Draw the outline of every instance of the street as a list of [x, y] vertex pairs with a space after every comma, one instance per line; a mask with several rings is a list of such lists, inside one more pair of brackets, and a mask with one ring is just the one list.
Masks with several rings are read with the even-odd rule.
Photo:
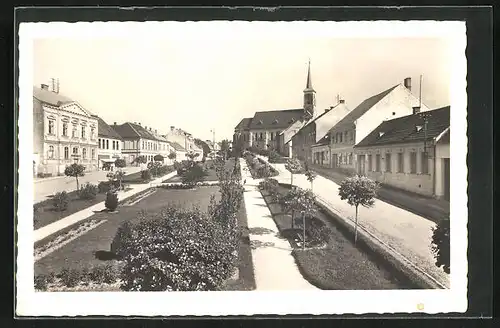
[[[65, 177], [49, 178], [47, 180], [41, 179], [34, 180], [34, 204], [38, 203], [45, 200], [50, 196], [58, 192], [64, 191], [68, 192], [76, 190], [76, 179], [73, 177]], [[87, 173], [82, 177], [78, 178], [80, 185], [88, 182], [96, 184], [100, 181], [107, 180], [106, 176], [110, 171], [96, 171]], [[140, 167], [124, 167], [125, 174], [132, 174], [140, 171]]]

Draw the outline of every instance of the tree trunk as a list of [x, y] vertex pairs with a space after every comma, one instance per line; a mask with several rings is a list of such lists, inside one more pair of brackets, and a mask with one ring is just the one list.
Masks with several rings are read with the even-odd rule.
[[78, 192], [79, 188], [79, 183], [78, 176], [76, 176], [77, 190]]
[[292, 210], [292, 215], [291, 224], [291, 228], [294, 229], [294, 210]]
[[306, 226], [305, 217], [305, 213], [302, 213], [303, 225], [303, 241], [302, 246], [303, 250], [305, 249], [306, 235]]
[[358, 221], [358, 206], [356, 206], [355, 209], [356, 213], [355, 211], [355, 231], [354, 242], [356, 246], [357, 238]]

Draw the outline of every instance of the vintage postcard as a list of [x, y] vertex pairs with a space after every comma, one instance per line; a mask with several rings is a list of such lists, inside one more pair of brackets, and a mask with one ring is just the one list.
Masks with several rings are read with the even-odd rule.
[[168, 22], [21, 23], [19, 29], [19, 169], [16, 284], [18, 316], [62, 316], [111, 315], [134, 316], [213, 316], [281, 314], [447, 313], [467, 311], [467, 157], [466, 23], [453, 21], [279, 22], [214, 21]]

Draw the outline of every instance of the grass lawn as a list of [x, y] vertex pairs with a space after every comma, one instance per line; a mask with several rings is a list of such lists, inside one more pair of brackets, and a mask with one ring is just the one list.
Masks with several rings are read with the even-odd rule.
[[38, 207], [37, 213], [34, 217], [34, 228], [35, 230], [52, 223], [77, 212], [94, 205], [99, 203], [105, 201], [106, 197], [106, 193], [98, 193], [95, 199], [91, 200], [83, 200], [78, 197], [77, 191], [73, 191], [68, 193], [68, 195], [71, 200], [68, 204], [68, 208], [64, 211], [53, 211], [52, 199], [48, 199], [36, 204], [37, 209]]
[[[123, 177], [122, 182], [126, 184], [140, 184], [145, 183], [141, 176], [141, 171], [139, 171], [125, 176]], [[166, 173], [167, 174], [173, 171], [174, 171], [172, 164], [170, 172]], [[155, 179], [159, 177], [156, 177], [152, 176], [152, 179]]]
[[60, 271], [64, 268], [71, 268], [80, 269], [84, 267], [90, 268], [96, 265], [116, 262], [110, 256], [110, 246], [113, 239], [118, 228], [122, 222], [135, 218], [140, 211], [146, 211], [149, 213], [155, 213], [159, 211], [169, 203], [173, 203], [186, 208], [197, 204], [203, 209], [207, 209], [211, 193], [219, 196], [218, 187], [199, 187], [199, 188], [188, 190], [169, 190], [160, 188], [156, 188], [154, 193], [131, 206], [119, 206], [117, 214], [103, 213], [98, 213], [86, 220], [94, 218], [100, 218], [108, 220], [96, 228], [90, 231], [43, 258], [35, 263], [35, 275], [42, 274], [56, 273]]
[[242, 204], [238, 213], [237, 218], [241, 233], [240, 242], [238, 252], [238, 261], [237, 265], [239, 272], [239, 279], [234, 281], [229, 281], [225, 289], [227, 291], [244, 291], [253, 290], [256, 288], [254, 275], [252, 255], [251, 251], [248, 227], [247, 219], [244, 201], [242, 199]]
[[[353, 237], [335, 224], [332, 218], [318, 208], [318, 212], [315, 216], [325, 224], [331, 231], [329, 240], [325, 248], [317, 249], [295, 249], [292, 253], [304, 278], [319, 288], [330, 290], [371, 290], [416, 288], [410, 282], [394, 273], [375, 255], [362, 247], [353, 245]], [[270, 210], [280, 232], [291, 228], [291, 216], [281, 213], [280, 205], [272, 204]], [[302, 229], [302, 222], [299, 218], [294, 224]], [[278, 191], [285, 193], [288, 189], [280, 186]], [[265, 197], [267, 204], [271, 203], [269, 197]]]

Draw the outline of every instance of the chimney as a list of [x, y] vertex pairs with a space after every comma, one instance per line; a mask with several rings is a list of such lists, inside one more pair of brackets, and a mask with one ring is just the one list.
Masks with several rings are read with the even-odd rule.
[[175, 128], [175, 126], [170, 126], [171, 131], [173, 131]]
[[138, 125], [141, 126], [143, 125], [139, 122]]
[[41, 84], [41, 89], [46, 90], [48, 90], [49, 86], [46, 84]]
[[114, 122], [113, 125], [116, 126], [117, 124], [117, 122]]
[[417, 114], [420, 113], [420, 108], [421, 110], [420, 106], [417, 106], [413, 107], [413, 114]]
[[410, 92], [411, 90], [411, 79], [412, 78], [408, 77], [404, 79], [404, 85]]
[[345, 102], [345, 100], [344, 99], [341, 99], [340, 98], [339, 103], [344, 104]]

